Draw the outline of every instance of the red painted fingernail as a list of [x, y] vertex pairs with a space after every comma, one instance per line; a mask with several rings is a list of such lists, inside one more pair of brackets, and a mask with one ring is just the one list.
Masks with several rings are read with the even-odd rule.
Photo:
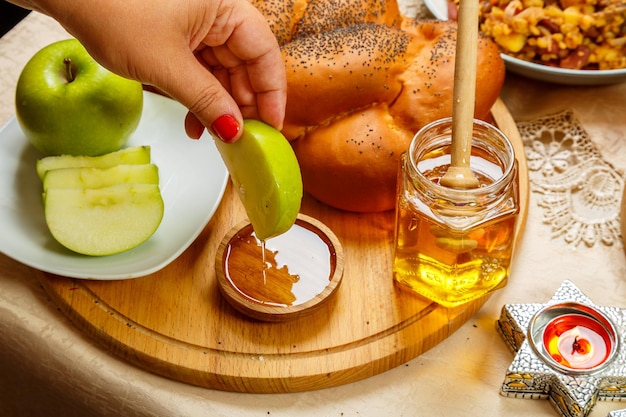
[[240, 126], [236, 119], [232, 115], [224, 114], [216, 119], [211, 126], [211, 128], [215, 135], [225, 142], [232, 142], [239, 131], [240, 130]]

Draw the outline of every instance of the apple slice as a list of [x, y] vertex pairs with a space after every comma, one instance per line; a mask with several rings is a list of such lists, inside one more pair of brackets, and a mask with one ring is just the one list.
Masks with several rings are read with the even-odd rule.
[[117, 184], [112, 186], [96, 189], [66, 188], [49, 188], [44, 194], [45, 219], [51, 233], [60, 244], [77, 253], [93, 256], [102, 256], [120, 253], [135, 247], [149, 239], [159, 226], [164, 214], [164, 205], [158, 184]]
[[113, 152], [98, 156], [78, 156], [66, 155], [45, 157], [37, 161], [36, 170], [40, 179], [43, 180], [46, 172], [53, 169], [68, 168], [90, 167], [95, 168], [106, 168], [126, 164], [147, 164], [151, 162], [151, 152], [149, 146], [138, 146], [126, 148]]
[[300, 209], [303, 190], [300, 168], [292, 147], [280, 131], [262, 122], [255, 120], [244, 120], [243, 136], [235, 143], [225, 143], [219, 140], [215, 141], [246, 211], [257, 238], [263, 240], [282, 234], [294, 224]]
[[91, 168], [87, 167], [77, 168], [64, 168], [49, 170], [46, 173], [43, 180], [43, 189], [45, 193], [50, 188], [87, 188], [96, 189], [124, 183], [145, 184], [159, 184], [159, 177], [157, 165], [151, 164], [141, 164], [139, 165], [119, 165], [108, 168]]

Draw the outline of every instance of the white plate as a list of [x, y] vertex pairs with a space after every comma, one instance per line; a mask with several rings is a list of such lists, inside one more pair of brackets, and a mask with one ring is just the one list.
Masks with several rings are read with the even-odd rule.
[[69, 277], [104, 280], [136, 278], [158, 271], [176, 259], [196, 238], [205, 227], [220, 203], [228, 178], [228, 173], [210, 135], [205, 133], [199, 141], [188, 139], [184, 131], [184, 118], [187, 110], [177, 102], [152, 93], [144, 93], [144, 109], [141, 121], [127, 146], [150, 145], [153, 161], [159, 168], [161, 190], [165, 206], [164, 217], [156, 233], [147, 241], [135, 248], [124, 253], [102, 257], [83, 256], [67, 250], [53, 239], [45, 222], [41, 198], [42, 186], [35, 169], [37, 159], [43, 157], [26, 140], [15, 118], [11, 119], [0, 131], [0, 252], [31, 267], [47, 272]]
[[[626, 81], [626, 69], [604, 70], [580, 70], [562, 69], [543, 65], [526, 61], [503, 54], [501, 55], [509, 71], [537, 80], [561, 84], [574, 85], [600, 85], [611, 84]], [[447, 7], [447, 0], [423, 0], [425, 5], [434, 16], [441, 20], [448, 20]]]

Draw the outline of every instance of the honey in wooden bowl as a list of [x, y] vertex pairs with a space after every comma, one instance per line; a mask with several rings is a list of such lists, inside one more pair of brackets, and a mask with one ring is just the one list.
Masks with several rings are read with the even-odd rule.
[[219, 287], [222, 294], [231, 305], [240, 312], [250, 317], [264, 321], [285, 321], [311, 314], [334, 294], [341, 281], [343, 273], [343, 252], [340, 242], [331, 230], [319, 221], [303, 214], [299, 214], [295, 224], [287, 232], [263, 242], [256, 238], [251, 224], [244, 222], [234, 227], [223, 239], [216, 255], [216, 273]]

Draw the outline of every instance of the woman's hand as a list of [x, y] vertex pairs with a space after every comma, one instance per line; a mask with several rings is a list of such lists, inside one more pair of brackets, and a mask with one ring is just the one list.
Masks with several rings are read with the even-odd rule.
[[284, 62], [277, 43], [264, 18], [247, 0], [106, 0], [11, 0], [19, 5], [45, 13], [56, 19], [74, 36], [79, 39], [95, 59], [113, 72], [152, 86], [177, 100], [190, 110], [185, 122], [186, 133], [193, 138], [199, 138], [205, 126], [224, 141], [235, 141], [241, 136], [242, 118], [256, 118], [281, 129], [285, 112], [286, 86]]

